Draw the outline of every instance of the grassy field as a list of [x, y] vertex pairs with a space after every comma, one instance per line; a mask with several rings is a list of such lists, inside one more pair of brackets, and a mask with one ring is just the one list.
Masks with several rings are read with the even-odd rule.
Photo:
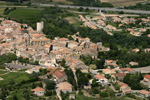
[[0, 8], [0, 16], [2, 16], [5, 8], [1, 7]]
[[146, 0], [100, 0], [103, 2], [107, 2], [113, 4], [115, 6], [122, 6], [133, 5], [137, 3], [140, 3], [148, 1]]
[[72, 4], [74, 3], [68, 0], [52, 0], [50, 3], [50, 0], [31, 0], [31, 2], [37, 2], [35, 3], [40, 2], [45, 3], [58, 4]]
[[68, 4], [72, 4], [74, 3], [66, 0], [53, 0], [53, 2], [62, 3]]
[[0, 75], [6, 73], [8, 71], [1, 71], [0, 69]]
[[8, 85], [10, 83], [10, 79], [12, 82], [12, 80], [16, 83], [20, 82], [24, 80], [28, 80], [29, 79], [29, 75], [28, 74], [24, 72], [25, 73], [15, 72], [9, 72], [11, 73], [1, 76], [4, 80], [0, 81], [0, 87], [4, 85]]
[[11, 12], [10, 12], [8, 16], [11, 17], [19, 18], [30, 17], [34, 18], [35, 17], [39, 16], [42, 10], [40, 9], [36, 9], [22, 8], [17, 8], [17, 9]]

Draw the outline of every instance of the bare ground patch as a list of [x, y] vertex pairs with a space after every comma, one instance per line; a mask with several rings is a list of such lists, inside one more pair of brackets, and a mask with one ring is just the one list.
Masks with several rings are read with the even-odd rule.
[[72, 17], [67, 17], [64, 19], [68, 20], [70, 24], [74, 24], [78, 22], [77, 21], [76, 18]]

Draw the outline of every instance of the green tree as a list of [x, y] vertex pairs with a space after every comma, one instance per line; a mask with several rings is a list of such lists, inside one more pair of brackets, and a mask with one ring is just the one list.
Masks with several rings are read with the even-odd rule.
[[89, 8], [87, 8], [86, 7], [85, 12], [88, 12], [89, 10]]
[[66, 63], [65, 59], [62, 59], [61, 64], [62, 67], [65, 67], [65, 63]]
[[96, 88], [92, 88], [92, 92], [95, 94], [99, 94], [99, 90]]
[[83, 7], [81, 7], [77, 10], [81, 12], [84, 10]]
[[15, 94], [13, 97], [13, 100], [19, 100]]
[[105, 59], [100, 59], [102, 60], [97, 60], [96, 63], [97, 69], [103, 69], [104, 67]]
[[91, 86], [94, 87], [98, 87], [99, 86], [98, 82], [95, 81], [98, 81], [94, 79], [92, 82]]
[[45, 80], [46, 88], [46, 90], [54, 90], [56, 85], [57, 84], [53, 81], [49, 80]]
[[32, 89], [36, 88], [36, 86], [34, 82], [32, 84]]
[[108, 97], [108, 93], [106, 92], [100, 92], [100, 97], [104, 98], [107, 97]]
[[39, 61], [35, 61], [34, 64], [35, 65], [39, 65]]
[[83, 76], [82, 76], [78, 78], [78, 85], [81, 89], [82, 88], [85, 86], [83, 85], [87, 85], [89, 81], [88, 81], [87, 77]]

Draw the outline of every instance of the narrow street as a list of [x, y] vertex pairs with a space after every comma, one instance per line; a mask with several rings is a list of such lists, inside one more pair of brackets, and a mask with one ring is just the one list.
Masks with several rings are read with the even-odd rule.
[[56, 91], [56, 93], [59, 99], [59, 100], [63, 100], [62, 99], [60, 95], [60, 92], [57, 88]]
[[[73, 71], [74, 76], [76, 83], [78, 83], [77, 78], [75, 73], [75, 71]], [[78, 88], [77, 89], [76, 93], [78, 94]], [[77, 86], [78, 87], [78, 86]]]
[[111, 83], [110, 89], [111, 88], [114, 92], [118, 92]]

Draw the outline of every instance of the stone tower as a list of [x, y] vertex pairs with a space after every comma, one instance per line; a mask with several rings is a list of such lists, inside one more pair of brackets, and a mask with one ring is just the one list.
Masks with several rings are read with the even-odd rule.
[[44, 22], [42, 20], [41, 22], [37, 22], [37, 32], [40, 33], [41, 33], [44, 27]]
[[29, 46], [30, 44], [30, 34], [27, 34], [26, 46]]

